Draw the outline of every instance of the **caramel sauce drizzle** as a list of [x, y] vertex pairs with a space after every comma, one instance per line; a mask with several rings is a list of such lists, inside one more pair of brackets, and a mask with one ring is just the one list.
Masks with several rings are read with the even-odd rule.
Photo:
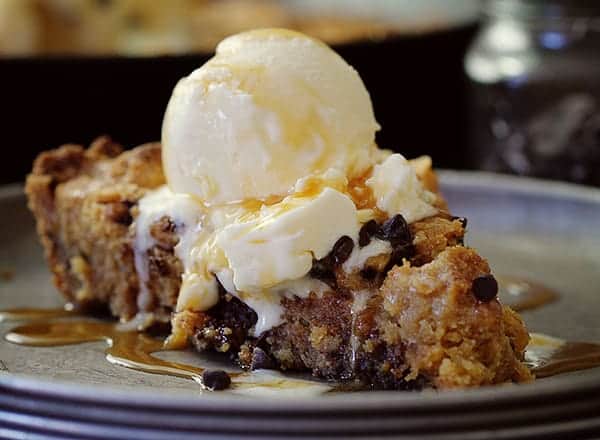
[[[299, 191], [287, 193], [287, 196], [292, 196], [296, 198], [315, 197], [329, 186], [348, 195], [352, 200], [358, 210], [371, 210], [374, 218], [381, 221], [387, 219], [388, 215], [377, 207], [377, 201], [372, 190], [366, 183], [372, 172], [372, 166], [362, 174], [349, 180], [343, 187], [332, 182], [325, 180], [319, 176], [312, 176], [307, 178], [304, 183], [303, 188]], [[256, 213], [264, 206], [271, 206], [280, 203], [285, 199], [286, 195], [272, 195], [264, 198], [251, 198], [229, 202], [225, 205], [234, 206], [238, 206], [249, 212]], [[208, 209], [212, 206], [204, 201], [198, 201]]]
[[369, 173], [355, 178], [349, 181], [347, 189], [349, 194], [356, 205], [357, 209], [374, 209], [376, 206], [376, 199], [370, 187], [365, 184], [370, 174], [370, 170]]
[[239, 204], [243, 208], [248, 211], [255, 212], [253, 211], [258, 211], [264, 206], [270, 206], [280, 202], [285, 198], [281, 196], [277, 196], [273, 195], [263, 199], [258, 199], [254, 198], [243, 200], [245, 201], [231, 203], [231, 205]]
[[567, 341], [540, 334], [533, 333], [530, 344], [527, 349], [525, 358], [527, 363], [537, 378], [543, 378], [565, 373], [598, 367], [600, 367], [600, 344], [588, 342]]
[[72, 306], [68, 305], [61, 309], [45, 309], [27, 308], [9, 309], [0, 311], [0, 323], [14, 321], [26, 321], [44, 319], [62, 318], [63, 317], [76, 316], [76, 312], [72, 311]]
[[[124, 330], [118, 323], [94, 320], [81, 316], [69, 309], [42, 309], [25, 308], [0, 311], [0, 322], [19, 321], [29, 321], [29, 323], [14, 328], [4, 336], [7, 341], [20, 345], [49, 347], [100, 341], [107, 342], [106, 359], [111, 363], [147, 373], [168, 375], [190, 379], [202, 384], [201, 376], [204, 369], [199, 367], [160, 359], [152, 354], [164, 350], [164, 340], [138, 331]], [[534, 333], [526, 352], [526, 361], [536, 377], [541, 378], [579, 370], [600, 367], [600, 344], [588, 342], [572, 342]], [[539, 284], [513, 277], [498, 277], [503, 289], [511, 289], [511, 283], [517, 284], [510, 290], [511, 300], [507, 302], [516, 310], [532, 309], [554, 301], [557, 297], [557, 293]], [[229, 373], [233, 380], [233, 387], [244, 388], [255, 386], [271, 388], [285, 388], [292, 389], [303, 385], [292, 380], [280, 379], [255, 383], [248, 379], [250, 373]], [[241, 379], [238, 383], [235, 378]]]
[[371, 168], [361, 175], [352, 179], [348, 182], [347, 191], [349, 195], [355, 204], [357, 209], [371, 209], [376, 219], [381, 220], [385, 219], [389, 216], [377, 207], [377, 202], [374, 194], [371, 188], [366, 185], [366, 180], [372, 175], [372, 168]]
[[558, 293], [551, 289], [539, 283], [530, 281], [523, 278], [510, 276], [500, 275], [496, 277], [499, 284], [499, 294], [501, 302], [516, 311], [521, 311], [535, 309], [555, 301], [559, 298]]
[[[103, 341], [107, 343], [106, 358], [110, 363], [153, 374], [163, 374], [191, 379], [201, 383], [202, 368], [163, 360], [151, 354], [164, 350], [164, 340], [136, 331], [123, 331], [119, 329], [119, 323], [95, 321], [84, 318], [60, 321], [39, 321], [17, 327], [5, 335], [5, 340], [19, 345], [32, 346], [56, 346], [76, 344], [88, 342]], [[17, 316], [13, 310], [12, 316]], [[240, 375], [236, 372], [232, 376]]]
[[[178, 377], [193, 380], [203, 387], [202, 378], [203, 368], [186, 364], [164, 360], [157, 357], [153, 353], [165, 351], [164, 339], [153, 337], [145, 333], [132, 330], [124, 330], [119, 323], [95, 320], [66, 310], [24, 309], [0, 310], [0, 322], [19, 321], [29, 321], [29, 323], [14, 328], [4, 336], [7, 341], [20, 345], [46, 347], [60, 346], [90, 342], [103, 341], [109, 346], [105, 349], [106, 358], [110, 363], [143, 372]], [[259, 389], [270, 390], [275, 389], [295, 393], [299, 391], [322, 394], [331, 388], [311, 381], [282, 376], [275, 373], [260, 377], [256, 376], [257, 373], [239, 372], [227, 372], [232, 380], [232, 389], [245, 390], [254, 394]], [[57, 320], [66, 316], [72, 319]]]

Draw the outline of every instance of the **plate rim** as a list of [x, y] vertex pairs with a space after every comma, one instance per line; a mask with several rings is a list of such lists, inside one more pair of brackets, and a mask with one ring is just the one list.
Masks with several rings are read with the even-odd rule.
[[[164, 399], [152, 399], [156, 394], [148, 386], [134, 387], [101, 386], [42, 378], [15, 373], [0, 373], [0, 388], [18, 393], [43, 396], [49, 399], [70, 400], [107, 405], [133, 405], [138, 408], [175, 409], [213, 411], [233, 410], [244, 413], [302, 412], [321, 413], [356, 411], [362, 412], [387, 410], [440, 411], [448, 408], [508, 404], [516, 399], [533, 402], [546, 399], [568, 398], [572, 394], [580, 395], [582, 391], [594, 393], [600, 392], [600, 368], [591, 371], [584, 376], [559, 376], [529, 384], [492, 386], [465, 390], [452, 390], [440, 392], [431, 390], [415, 393], [370, 391], [353, 393], [335, 393], [297, 399], [261, 397], [259, 406], [252, 398], [226, 393], [198, 393], [198, 396], [180, 395], [172, 391], [164, 393]], [[446, 187], [458, 186], [526, 194], [534, 194], [554, 198], [562, 198], [600, 205], [600, 189], [564, 182], [476, 171], [437, 170], [442, 190]], [[24, 187], [21, 183], [0, 186], [0, 202], [10, 199], [24, 197]], [[197, 386], [190, 381], [191, 386]]]
[[403, 411], [434, 412], [487, 406], [494, 408], [513, 404], [517, 399], [521, 407], [526, 402], [534, 405], [551, 400], [586, 399], [582, 392], [596, 399], [600, 391], [600, 369], [580, 377], [565, 376], [524, 384], [495, 385], [472, 389], [439, 391], [425, 390], [420, 392], [366, 391], [351, 393], [333, 393], [301, 398], [283, 397], [260, 397], [260, 405], [250, 396], [222, 393], [200, 392], [199, 386], [190, 380], [190, 385], [199, 390], [198, 396], [180, 395], [173, 391], [165, 392], [160, 400], [155, 398], [157, 394], [147, 386], [137, 388], [127, 387], [90, 385], [57, 380], [43, 379], [16, 373], [0, 373], [0, 389], [10, 390], [17, 394], [21, 393], [53, 400], [87, 403], [97, 405], [133, 407], [137, 408], [195, 411], [221, 412], [225, 410], [241, 413], [266, 414], [291, 412], [298, 413], [317, 413], [325, 415], [340, 412], [396, 412]]
[[442, 187], [445, 186], [464, 186], [465, 182], [469, 185], [477, 185], [477, 188], [493, 189], [496, 193], [502, 189], [521, 194], [528, 194], [535, 193], [546, 197], [555, 198], [567, 198], [590, 203], [600, 204], [600, 188], [568, 182], [546, 179], [481, 171], [457, 170], [451, 170], [447, 169], [437, 170], [434, 169], [438, 175]]

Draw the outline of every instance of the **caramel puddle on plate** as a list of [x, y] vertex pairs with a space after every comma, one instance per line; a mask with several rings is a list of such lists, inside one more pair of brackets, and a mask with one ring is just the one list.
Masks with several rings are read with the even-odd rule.
[[[78, 315], [68, 310], [20, 309], [0, 311], [0, 322], [15, 321], [30, 321], [30, 323], [14, 328], [5, 335], [6, 340], [17, 345], [48, 347], [102, 341], [107, 342], [106, 359], [111, 363], [147, 373], [166, 375], [191, 379], [202, 386], [202, 373], [205, 369], [190, 365], [161, 359], [153, 354], [164, 350], [164, 340], [135, 330], [124, 330], [119, 323], [100, 321]], [[241, 394], [271, 394], [274, 390], [279, 394], [286, 390], [295, 395], [299, 392], [306, 394], [320, 394], [332, 388], [318, 382], [287, 377], [277, 372], [265, 371], [251, 372], [240, 372], [228, 373], [232, 380], [231, 391]], [[72, 317], [72, 319], [57, 320], [65, 317]]]
[[542, 378], [564, 373], [593, 368], [600, 367], [600, 344], [588, 342], [578, 342], [568, 341], [537, 333], [531, 333], [531, 340], [526, 350], [525, 357], [525, 361], [537, 378]]
[[72, 305], [68, 304], [62, 309], [43, 309], [29, 308], [9, 309], [0, 311], [0, 323], [14, 321], [26, 321], [48, 319], [59, 318], [73, 316], [77, 316], [76, 312], [73, 311]]
[[[187, 378], [202, 384], [202, 368], [161, 359], [153, 354], [164, 350], [163, 341], [141, 332], [123, 329], [118, 323], [97, 321], [78, 315], [69, 308], [52, 310], [24, 308], [0, 311], [0, 322], [13, 321], [30, 321], [31, 323], [14, 328], [4, 338], [10, 342], [21, 345], [38, 346], [57, 346], [104, 340], [108, 345], [105, 358], [111, 363], [144, 372]], [[532, 339], [526, 351], [526, 362], [538, 378], [600, 366], [600, 344], [584, 342], [571, 342], [532, 332]], [[291, 378], [276, 372], [259, 371], [250, 373], [230, 373], [233, 392], [274, 395], [280, 396], [283, 390], [288, 390], [293, 397], [297, 397], [300, 392], [304, 394], [321, 394], [333, 388], [320, 382]], [[519, 311], [537, 308], [554, 301], [558, 298], [557, 293], [538, 283], [515, 277], [498, 276], [502, 302]]]
[[509, 306], [514, 310], [519, 312], [521, 311], [534, 309], [553, 302], [557, 300], [559, 296], [557, 292], [539, 283], [530, 281], [526, 279], [512, 276], [498, 275], [496, 278], [499, 284], [499, 296], [502, 303]]
[[[600, 344], [588, 342], [580, 342], [568, 341], [538, 333], [531, 333], [531, 340], [526, 350], [525, 361], [537, 378], [543, 378], [563, 373], [598, 367], [600, 367]], [[518, 277], [499, 275], [497, 279], [499, 283], [500, 297], [502, 303], [517, 311], [531, 310], [556, 301], [559, 297], [558, 293], [542, 284]]]

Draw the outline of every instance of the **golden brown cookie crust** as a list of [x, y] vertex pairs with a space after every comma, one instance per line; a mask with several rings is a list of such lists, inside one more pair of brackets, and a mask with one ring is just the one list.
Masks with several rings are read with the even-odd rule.
[[[353, 383], [362, 388], [397, 389], [470, 387], [514, 381], [519, 382], [531, 380], [532, 376], [521, 361], [529, 336], [520, 316], [495, 300], [481, 303], [472, 293], [473, 279], [491, 273], [487, 262], [473, 250], [463, 246], [464, 223], [442, 210], [439, 215], [410, 224], [414, 256], [390, 269], [389, 257], [375, 257], [368, 262], [376, 276], [367, 278], [361, 270], [349, 274], [338, 268], [332, 290], [319, 297], [283, 299], [284, 323], [255, 339], [247, 336], [257, 315], [236, 298], [222, 291], [220, 303], [205, 313], [182, 312], [174, 316], [174, 343], [190, 342], [199, 350], [213, 350], [230, 353], [245, 368], [260, 367], [267, 359], [271, 366], [286, 370], [308, 370], [320, 377]], [[173, 251], [178, 239], [172, 220], [165, 216], [151, 226], [150, 233], [157, 243], [144, 254], [148, 267], [147, 296], [140, 305], [140, 281], [136, 271], [133, 247], [138, 202], [148, 191], [165, 183], [159, 144], [146, 144], [126, 152], [106, 136], [96, 140], [87, 150], [80, 146], [68, 145], [40, 154], [26, 183], [27, 196], [56, 286], [68, 300], [82, 307], [108, 307], [113, 315], [128, 320], [140, 312], [154, 314], [156, 320], [166, 321], [174, 309], [181, 281], [182, 266]], [[412, 162], [428, 190], [437, 191], [437, 182], [428, 157]], [[440, 207], [445, 208], [443, 198], [438, 196]]]

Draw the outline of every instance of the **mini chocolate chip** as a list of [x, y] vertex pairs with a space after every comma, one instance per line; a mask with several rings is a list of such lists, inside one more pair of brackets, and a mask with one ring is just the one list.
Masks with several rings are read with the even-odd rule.
[[469, 220], [465, 217], [458, 217], [454, 216], [456, 217], [452, 217], [452, 220], [458, 220], [461, 224], [464, 230], [465, 229], [466, 229], [468, 221]]
[[411, 243], [406, 244], [402, 244], [395, 246], [390, 256], [390, 259], [386, 267], [386, 271], [390, 270], [394, 265], [402, 265], [403, 260], [412, 258], [416, 253], [416, 247]]
[[333, 267], [332, 266], [332, 261], [327, 257], [317, 260], [313, 260], [311, 271], [311, 275], [317, 278], [320, 276], [332, 271]]
[[334, 245], [332, 250], [330, 254], [332, 260], [335, 265], [340, 265], [344, 263], [350, 256], [354, 247], [354, 243], [352, 239], [348, 236], [342, 236]]
[[482, 276], [475, 279], [472, 284], [472, 291], [475, 296], [479, 301], [484, 302], [489, 302], [495, 298], [498, 292], [498, 284], [495, 278], [490, 274]]
[[211, 391], [215, 391], [227, 389], [231, 384], [231, 379], [229, 375], [223, 370], [205, 370], [202, 374], [202, 385]]
[[333, 288], [336, 288], [336, 277], [334, 271], [334, 266], [340, 265], [349, 258], [354, 246], [353, 240], [347, 236], [342, 236], [334, 245], [332, 251], [325, 257], [319, 260], [314, 260], [309, 275], [313, 278], [321, 280]]
[[252, 353], [251, 370], [262, 369], [275, 369], [276, 367], [275, 363], [271, 357], [262, 349], [257, 346]]
[[359, 246], [362, 247], [366, 246], [371, 242], [371, 237], [375, 235], [379, 231], [379, 226], [374, 219], [370, 220], [362, 226], [359, 232]]
[[403, 243], [408, 243], [412, 242], [412, 239], [408, 225], [406, 221], [402, 215], [398, 214], [387, 220], [381, 227], [376, 236], [381, 239], [389, 241], [394, 247], [398, 244]]
[[409, 259], [416, 255], [416, 247], [411, 243], [407, 244], [402, 244], [395, 247], [392, 254], [395, 258], [404, 259]]
[[320, 260], [313, 260], [313, 264], [309, 274], [311, 277], [322, 281], [330, 286], [330, 287], [335, 288], [336, 286], [336, 279], [335, 275], [333, 271], [331, 260], [327, 257]]

